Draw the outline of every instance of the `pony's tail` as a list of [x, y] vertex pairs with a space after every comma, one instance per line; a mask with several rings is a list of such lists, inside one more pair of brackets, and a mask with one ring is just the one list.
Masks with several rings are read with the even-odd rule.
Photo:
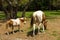
[[9, 21], [10, 23], [9, 19], [6, 23], [6, 29], [8, 29], [9, 25]]
[[8, 23], [6, 23], [6, 30], [8, 27]]
[[31, 26], [30, 27], [34, 26], [33, 25], [33, 15], [31, 18], [31, 23], [30, 24]]

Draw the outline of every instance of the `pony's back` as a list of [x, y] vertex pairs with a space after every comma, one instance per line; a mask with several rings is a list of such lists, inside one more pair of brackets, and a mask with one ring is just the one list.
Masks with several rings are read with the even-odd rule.
[[37, 19], [40, 23], [42, 21], [44, 13], [44, 12], [40, 10], [33, 13], [34, 18], [35, 17], [37, 17]]
[[42, 12], [44, 11], [38, 10], [39, 11], [35, 11], [32, 16], [31, 19], [31, 23], [30, 23], [32, 27], [33, 25], [35, 19], [35, 17], [37, 21], [41, 22], [42, 21], [42, 17], [44, 13]]
[[41, 15], [45, 13], [44, 12], [40, 10], [36, 11], [33, 13], [33, 16], [37, 15]]
[[18, 17], [17, 19], [11, 19], [11, 20], [13, 23], [13, 25], [20, 25], [20, 21]]

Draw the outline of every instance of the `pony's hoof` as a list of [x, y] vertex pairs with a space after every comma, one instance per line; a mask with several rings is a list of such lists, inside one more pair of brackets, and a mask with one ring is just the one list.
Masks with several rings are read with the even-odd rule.
[[23, 30], [20, 31], [23, 32]]
[[33, 38], [35, 35], [32, 35]]
[[35, 33], [33, 33], [33, 38], [35, 35]]
[[16, 32], [12, 31], [12, 35], [13, 34]]
[[9, 33], [7, 32], [4, 34], [9, 35]]

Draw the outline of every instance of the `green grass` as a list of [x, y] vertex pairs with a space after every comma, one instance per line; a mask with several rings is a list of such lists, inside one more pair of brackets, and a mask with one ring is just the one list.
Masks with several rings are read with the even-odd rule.
[[57, 40], [60, 40], [60, 37], [58, 37]]
[[[31, 17], [33, 12], [25, 12], [25, 16], [27, 17]], [[21, 17], [22, 16], [22, 12], [19, 11], [17, 14], [18, 17]]]
[[[51, 19], [52, 18], [60, 17], [60, 12], [58, 11], [44, 11], [44, 12], [47, 17], [47, 18]], [[28, 17], [28, 18], [32, 16], [33, 12], [34, 11], [27, 11], [29, 12], [25, 12], [25, 16]], [[5, 17], [5, 16], [4, 12], [0, 11], [0, 19], [4, 19]], [[18, 11], [17, 13], [17, 17], [21, 17], [22, 16], [22, 12]]]
[[0, 11], [0, 19], [4, 19], [5, 17], [5, 16], [4, 12]]
[[51, 35], [56, 37], [57, 35], [58, 37], [58, 33], [55, 31], [53, 31]]
[[44, 11], [48, 19], [49, 18], [55, 18], [60, 17], [60, 12], [56, 11]]
[[[60, 12], [56, 11], [44, 11], [44, 12], [48, 19], [49, 18], [55, 18], [60, 17]], [[31, 12], [26, 12], [25, 15], [27, 17], [31, 17], [33, 13], [33, 11], [29, 11]], [[18, 15], [16, 16], [21, 17], [22, 13], [23, 12], [18, 12]]]

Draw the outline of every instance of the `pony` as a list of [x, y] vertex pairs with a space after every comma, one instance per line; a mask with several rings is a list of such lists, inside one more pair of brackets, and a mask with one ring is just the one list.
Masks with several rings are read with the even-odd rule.
[[[11, 27], [12, 29], [12, 31], [14, 31], [13, 28], [16, 26], [17, 26], [19, 31], [21, 24], [21, 23], [26, 24], [26, 17], [22, 17], [22, 18], [11, 19], [6, 22], [6, 29], [8, 29], [8, 27]], [[13, 33], [14, 33], [14, 32], [13, 32]]]
[[[45, 29], [46, 31], [47, 23], [46, 17], [44, 12], [40, 10], [36, 11], [35, 11], [32, 16], [31, 19], [31, 24], [30, 22], [31, 26], [32, 28], [33, 26], [33, 35], [35, 35], [35, 27], [38, 27], [38, 34], [40, 30], [40, 28], [41, 24], [43, 28], [43, 32]], [[36, 26], [37, 23], [38, 26]]]

